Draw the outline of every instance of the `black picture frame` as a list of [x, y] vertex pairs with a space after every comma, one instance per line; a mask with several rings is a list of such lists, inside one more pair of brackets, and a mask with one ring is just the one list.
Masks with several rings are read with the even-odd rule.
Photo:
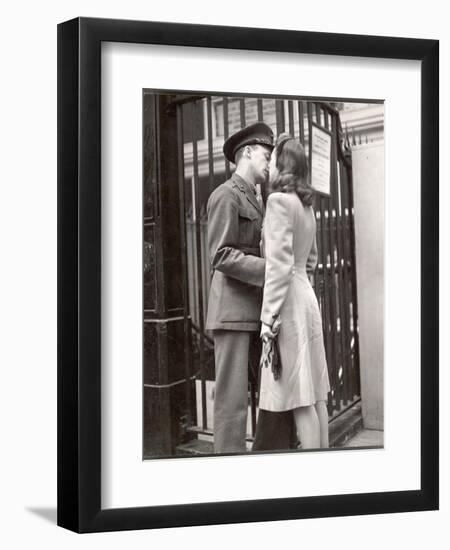
[[[78, 18], [58, 25], [58, 520], [58, 525], [77, 532], [89, 532], [262, 521], [430, 510], [438, 509], [439, 448], [438, 443], [438, 318], [438, 260], [439, 194], [438, 190], [439, 132], [438, 82], [439, 42], [432, 40], [304, 32], [295, 31], [85, 18]], [[101, 505], [101, 182], [101, 45], [102, 41], [268, 51], [413, 60], [421, 61], [421, 394], [421, 490], [194, 504], [126, 508], [102, 510]]]

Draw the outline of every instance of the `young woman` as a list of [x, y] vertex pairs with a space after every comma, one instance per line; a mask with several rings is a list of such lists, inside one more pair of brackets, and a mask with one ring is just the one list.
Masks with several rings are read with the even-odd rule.
[[316, 297], [308, 276], [317, 264], [316, 225], [312, 204], [313, 193], [308, 181], [308, 164], [304, 149], [299, 141], [286, 134], [280, 134], [271, 157], [269, 191], [263, 233], [263, 247], [266, 265], [264, 293], [261, 317], [261, 337], [264, 344], [274, 337], [275, 326], [280, 322], [278, 336], [278, 346], [281, 363], [281, 376], [276, 378], [270, 368], [262, 368], [259, 409], [269, 411], [292, 411], [302, 448], [328, 448], [328, 416], [326, 404], [327, 396], [330, 389], [323, 338], [321, 316]]

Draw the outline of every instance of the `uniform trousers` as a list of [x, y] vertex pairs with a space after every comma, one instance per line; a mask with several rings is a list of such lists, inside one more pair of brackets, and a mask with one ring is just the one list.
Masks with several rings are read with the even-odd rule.
[[250, 342], [253, 332], [222, 330], [214, 330], [215, 376], [214, 411], [214, 453], [246, 452], [246, 436], [248, 405], [248, 363]]
[[[216, 374], [214, 404], [214, 453], [246, 452], [246, 439], [248, 408], [248, 381], [249, 377], [248, 366], [253, 366], [253, 377], [255, 382], [258, 377], [259, 358], [261, 353], [261, 345], [258, 332], [252, 332], [221, 330], [214, 330], [215, 364]], [[274, 412], [259, 410], [256, 432], [252, 450], [257, 451], [296, 449], [298, 444], [295, 424], [292, 411], [280, 412]]]

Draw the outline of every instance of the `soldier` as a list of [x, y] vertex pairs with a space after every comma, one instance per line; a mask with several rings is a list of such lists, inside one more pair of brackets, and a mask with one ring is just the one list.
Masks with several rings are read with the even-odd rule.
[[265, 269], [265, 261], [260, 256], [260, 244], [263, 215], [263, 207], [257, 196], [257, 185], [264, 186], [268, 178], [270, 157], [273, 147], [273, 133], [266, 124], [259, 122], [239, 131], [226, 140], [223, 147], [225, 157], [231, 162], [236, 164], [236, 170], [230, 179], [218, 187], [211, 195], [208, 202], [208, 245], [213, 274], [209, 298], [206, 328], [213, 331], [214, 338], [216, 375], [214, 405], [214, 449], [215, 453], [242, 452], [246, 450], [245, 442], [248, 404], [248, 360], [251, 337], [260, 329], [260, 317]]

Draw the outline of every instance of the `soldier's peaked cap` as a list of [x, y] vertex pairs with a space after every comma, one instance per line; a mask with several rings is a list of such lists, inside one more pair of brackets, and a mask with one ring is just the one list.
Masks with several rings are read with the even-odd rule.
[[262, 122], [257, 122], [242, 129], [229, 137], [225, 142], [223, 146], [223, 151], [226, 158], [233, 163], [235, 162], [235, 154], [242, 146], [259, 144], [268, 147], [271, 151], [274, 147], [273, 138], [273, 133], [269, 126]]

